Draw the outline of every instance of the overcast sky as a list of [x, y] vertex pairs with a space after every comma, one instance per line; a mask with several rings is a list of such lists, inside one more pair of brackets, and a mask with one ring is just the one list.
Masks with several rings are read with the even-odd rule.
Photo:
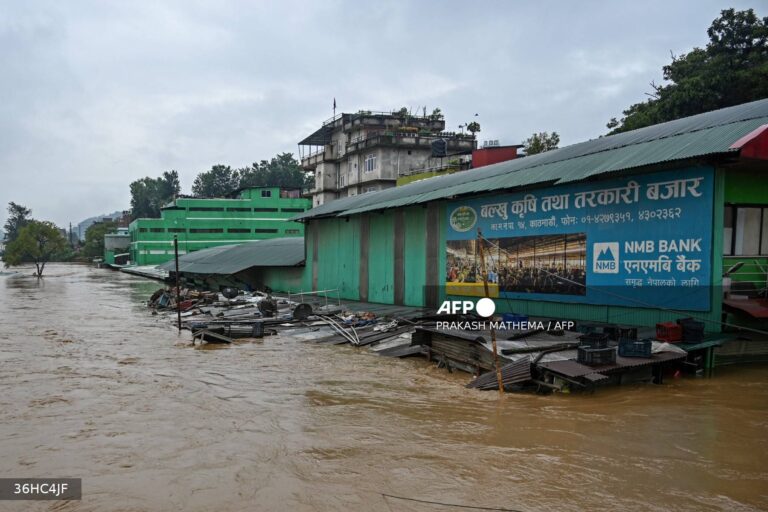
[[644, 99], [651, 80], [661, 82], [661, 68], [675, 55], [706, 44], [706, 29], [723, 7], [749, 8], [745, 2], [688, 1], [596, 2], [343, 1], [291, 2], [150, 1], [140, 2], [0, 0], [0, 224], [5, 222], [7, 202], [15, 201], [32, 208], [34, 218], [51, 220], [63, 227], [69, 222], [130, 207], [129, 182], [175, 168], [180, 174], [183, 191], [188, 192], [195, 176], [217, 162], [240, 167], [285, 151], [297, 153], [297, 143], [331, 116], [334, 96], [340, 111], [442, 108], [449, 130], [476, 118], [483, 127], [478, 139], [499, 139], [501, 143], [518, 143], [535, 131], [558, 131], [563, 146], [605, 134], [605, 123], [631, 104]]

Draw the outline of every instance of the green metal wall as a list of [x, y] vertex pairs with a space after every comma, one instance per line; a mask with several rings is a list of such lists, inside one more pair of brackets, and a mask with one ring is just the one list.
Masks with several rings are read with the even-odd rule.
[[370, 216], [370, 236], [368, 269], [369, 279], [368, 298], [369, 302], [393, 303], [394, 299], [394, 218], [393, 213], [385, 210], [382, 214], [376, 213]]
[[426, 208], [418, 207], [405, 209], [405, 305], [414, 306], [423, 306], [425, 298], [424, 291], [424, 285], [426, 281], [426, 267], [424, 263], [426, 259]]
[[[300, 289], [304, 291], [313, 290], [338, 290], [341, 297], [350, 300], [359, 300], [359, 257], [360, 251], [359, 238], [359, 218], [343, 219], [331, 218], [320, 221], [312, 221], [307, 227], [307, 235], [305, 239], [306, 263], [301, 281]], [[315, 237], [318, 241], [318, 271], [316, 288], [312, 286], [313, 254], [313, 246]]]
[[[661, 309], [566, 303], [551, 301], [497, 300], [498, 313], [511, 312], [527, 314], [531, 316], [649, 326], [659, 322], [674, 320], [683, 316], [690, 316], [705, 321], [708, 331], [720, 330], [722, 302], [719, 286], [722, 272], [723, 206], [725, 201], [726, 183], [724, 171], [717, 169], [715, 183], [712, 255], [713, 283], [711, 310], [707, 312], [683, 311], [666, 311]], [[315, 289], [340, 289], [342, 299], [359, 300], [358, 279], [360, 271], [360, 215], [348, 219], [314, 219], [307, 228], [306, 246], [307, 262], [301, 281], [301, 289], [312, 290], [313, 249], [314, 237], [318, 236], [317, 281]], [[368, 255], [368, 298], [369, 302], [394, 303], [394, 257], [395, 215], [393, 210], [370, 213], [370, 237]], [[420, 206], [404, 207], [405, 251], [405, 305], [424, 306], [427, 275], [425, 262], [427, 257], [427, 209]], [[439, 217], [438, 281], [440, 302], [445, 299], [444, 279], [446, 262], [445, 241], [446, 222], [445, 203], [438, 203]]]
[[766, 185], [768, 169], [768, 165], [763, 168], [751, 170], [729, 170], [725, 177], [725, 184], [724, 199], [726, 203], [741, 204], [768, 204], [768, 186]]

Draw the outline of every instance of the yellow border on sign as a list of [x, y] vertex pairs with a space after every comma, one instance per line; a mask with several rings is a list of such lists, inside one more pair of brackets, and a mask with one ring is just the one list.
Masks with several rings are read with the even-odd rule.
[[[459, 282], [446, 282], [446, 295], [454, 295], [480, 297], [485, 297], [484, 287], [483, 283]], [[499, 287], [497, 283], [488, 283], [489, 291], [489, 296], [496, 299], [499, 295]]]

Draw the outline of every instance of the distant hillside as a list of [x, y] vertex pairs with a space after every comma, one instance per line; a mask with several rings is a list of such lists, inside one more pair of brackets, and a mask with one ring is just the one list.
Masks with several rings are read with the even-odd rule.
[[84, 240], [87, 229], [93, 224], [106, 218], [114, 220], [119, 218], [123, 215], [121, 211], [116, 211], [110, 214], [104, 214], [91, 217], [84, 220], [80, 222], [77, 226], [73, 226], [73, 231], [78, 234], [80, 240]]

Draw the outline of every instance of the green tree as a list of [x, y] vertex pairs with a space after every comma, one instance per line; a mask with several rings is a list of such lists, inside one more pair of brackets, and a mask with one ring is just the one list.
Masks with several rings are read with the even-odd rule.
[[301, 168], [300, 164], [294, 157], [292, 153], [281, 153], [269, 160], [263, 160], [248, 167], [238, 170], [239, 176], [239, 187], [267, 187], [300, 188], [311, 186], [311, 176]]
[[8, 217], [4, 226], [5, 233], [5, 237], [8, 242], [12, 242], [16, 239], [21, 228], [28, 224], [30, 220], [31, 210], [21, 205], [14, 202], [10, 202], [7, 209], [8, 211]]
[[229, 166], [219, 164], [213, 166], [209, 171], [205, 171], [199, 174], [195, 179], [192, 186], [192, 192], [195, 197], [205, 198], [224, 197], [239, 187], [239, 172], [233, 169]]
[[554, 130], [551, 134], [544, 132], [535, 133], [523, 142], [525, 154], [529, 156], [555, 149], [557, 149], [560, 141], [559, 135]]
[[474, 121], [472, 122], [467, 124], [466, 129], [473, 135], [477, 134], [476, 133], [481, 131], [479, 122]]
[[180, 184], [177, 171], [173, 170], [163, 173], [159, 178], [154, 178], [146, 177], [135, 181], [130, 184], [131, 198], [131, 217], [134, 219], [144, 217], [159, 217], [161, 208], [180, 193]]
[[17, 238], [11, 242], [7, 244], [4, 259], [6, 267], [16, 266], [26, 262], [31, 262], [35, 264], [37, 277], [41, 277], [47, 262], [66, 252], [68, 248], [66, 239], [52, 222], [31, 220], [19, 230]]
[[84, 255], [88, 257], [101, 257], [104, 252], [104, 235], [113, 232], [117, 227], [117, 222], [113, 221], [107, 222], [97, 222], [93, 224], [87, 229], [85, 237], [85, 243], [83, 249]]
[[768, 17], [759, 18], [752, 9], [742, 11], [722, 10], [719, 17], [714, 20], [707, 31], [709, 42], [705, 48], [695, 48], [688, 53], [677, 57], [673, 55], [671, 63], [663, 67], [663, 78], [669, 84], [663, 85], [650, 84], [653, 90], [648, 100], [632, 105], [625, 110], [621, 119], [612, 118], [607, 126], [611, 134], [622, 132], [768, 97]]

